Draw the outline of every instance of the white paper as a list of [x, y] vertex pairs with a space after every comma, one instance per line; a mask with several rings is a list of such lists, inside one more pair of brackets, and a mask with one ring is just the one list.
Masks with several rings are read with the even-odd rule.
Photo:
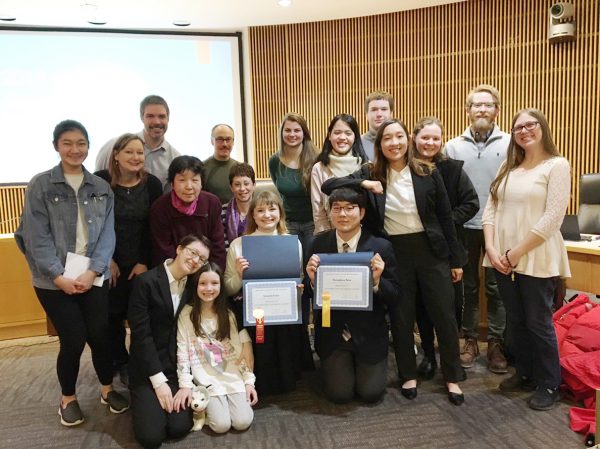
[[[89, 257], [70, 252], [67, 252], [67, 255], [65, 265], [65, 270], [63, 276], [69, 279], [75, 279], [86, 271], [88, 270], [91, 260]], [[104, 281], [104, 275], [95, 277], [93, 284], [95, 286], [101, 287]]]

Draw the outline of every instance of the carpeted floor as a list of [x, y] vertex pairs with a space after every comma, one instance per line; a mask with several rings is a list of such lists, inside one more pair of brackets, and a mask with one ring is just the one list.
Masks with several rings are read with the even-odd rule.
[[[342, 407], [325, 401], [319, 391], [316, 372], [305, 374], [297, 391], [286, 396], [262, 398], [256, 410], [254, 425], [246, 433], [233, 432], [218, 436], [206, 430], [188, 435], [185, 439], [166, 443], [163, 447], [170, 449], [199, 448], [241, 449], [246, 448], [293, 449], [300, 448], [355, 449], [452, 448], [471, 449], [515, 448], [566, 449], [583, 447], [582, 437], [568, 429], [568, 403], [562, 402], [551, 412], [537, 412], [528, 408], [526, 402], [527, 394], [502, 395], [496, 386], [503, 377], [488, 372], [481, 356], [476, 367], [468, 371], [468, 380], [461, 385], [467, 396], [465, 404], [458, 408], [448, 402], [440, 376], [420, 383], [418, 399], [409, 402], [399, 394], [394, 361], [390, 354], [389, 387], [382, 403], [370, 407], [356, 402]], [[84, 425], [68, 429], [61, 425], [57, 414], [59, 390], [55, 372], [55, 359], [59, 344], [53, 339], [42, 339], [43, 344], [0, 345], [0, 448], [22, 449], [43, 448], [138, 448], [132, 433], [129, 411], [122, 415], [113, 415], [100, 403], [98, 386], [87, 348], [82, 361], [78, 389], [79, 402], [86, 417]], [[122, 387], [116, 380], [115, 387]]]

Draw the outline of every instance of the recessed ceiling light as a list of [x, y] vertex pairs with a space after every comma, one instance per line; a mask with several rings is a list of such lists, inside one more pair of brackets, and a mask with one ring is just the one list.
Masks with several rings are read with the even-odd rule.
[[107, 22], [107, 20], [103, 18], [99, 17], [93, 17], [88, 20], [89, 25], [90, 24], [95, 25], [105, 25]]
[[190, 25], [191, 23], [191, 22], [185, 19], [179, 19], [173, 21], [173, 25], [181, 27], [185, 27]]
[[0, 20], [3, 21], [15, 21], [16, 19], [16, 18], [13, 14], [7, 13], [0, 13]]
[[279, 6], [286, 7], [290, 6], [292, 4], [292, 0], [278, 0], [277, 2]]

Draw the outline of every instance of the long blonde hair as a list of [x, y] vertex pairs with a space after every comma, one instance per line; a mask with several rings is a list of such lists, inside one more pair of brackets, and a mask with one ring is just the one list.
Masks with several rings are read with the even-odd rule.
[[317, 156], [317, 152], [312, 141], [310, 132], [306, 120], [302, 115], [295, 113], [288, 113], [283, 118], [279, 130], [279, 146], [278, 153], [280, 160], [284, 153], [285, 144], [283, 138], [283, 132], [285, 124], [288, 121], [297, 123], [301, 128], [303, 132], [302, 150], [299, 159], [299, 165], [301, 173], [301, 181], [304, 188], [307, 192], [310, 192], [311, 172]]
[[[144, 141], [138, 135], [130, 133], [126, 133], [117, 138], [114, 144], [111, 152], [108, 170], [111, 177], [111, 187], [117, 186], [121, 181], [122, 176], [120, 168], [115, 156], [119, 153], [131, 142], [138, 139], [144, 146]], [[142, 182], [146, 179], [147, 173], [143, 167], [136, 175]]]
[[[514, 133], [511, 131], [511, 136], [510, 142], [508, 147], [506, 160], [501, 167], [496, 177], [490, 187], [490, 194], [494, 202], [498, 202], [498, 191], [501, 184], [507, 180], [511, 171], [520, 166], [524, 159], [525, 155], [524, 149], [517, 144]], [[551, 131], [548, 122], [544, 115], [540, 110], [533, 108], [525, 108], [516, 113], [512, 121], [511, 130], [518, 118], [523, 114], [527, 114], [535, 118], [539, 123], [542, 133], [542, 142], [543, 150], [548, 154], [552, 156], [561, 156], [553, 141]], [[503, 187], [506, 188], [506, 182]]]
[[268, 190], [258, 192], [254, 192], [247, 215], [247, 226], [244, 235], [249, 235], [256, 231], [258, 227], [254, 218], [253, 215], [255, 209], [260, 206], [270, 206], [274, 205], [278, 207], [280, 215], [280, 219], [277, 225], [277, 230], [278, 234], [287, 234], [288, 232], [286, 224], [286, 218], [282, 200], [279, 194]]

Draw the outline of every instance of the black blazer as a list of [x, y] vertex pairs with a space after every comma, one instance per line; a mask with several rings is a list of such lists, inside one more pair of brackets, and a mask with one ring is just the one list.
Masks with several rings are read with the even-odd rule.
[[[466, 252], [458, 240], [452, 216], [452, 211], [444, 183], [438, 170], [434, 170], [431, 174], [424, 176], [419, 176], [411, 170], [411, 174], [418, 213], [429, 241], [431, 249], [436, 256], [443, 259], [449, 259], [451, 268], [456, 268], [464, 266], [467, 260]], [[367, 207], [363, 223], [366, 228], [377, 236], [387, 237], [384, 226], [386, 194], [384, 185], [384, 194], [376, 195], [370, 191], [365, 190], [367, 197]], [[321, 186], [322, 192], [328, 195], [335, 189], [342, 187], [360, 188], [360, 183], [364, 180], [370, 180], [370, 164], [365, 164], [359, 170], [345, 177], [328, 179]]]
[[[384, 304], [390, 307], [396, 307], [401, 301], [401, 289], [397, 274], [398, 269], [393, 249], [390, 242], [382, 238], [373, 237], [364, 227], [357, 246], [357, 251], [372, 251], [379, 254], [385, 262], [385, 267], [381, 277], [377, 293], [373, 294], [373, 311], [355, 311], [331, 310], [331, 328], [322, 328], [322, 315], [321, 310], [314, 309], [315, 329], [315, 348], [321, 360], [327, 357], [343, 343], [342, 332], [346, 324], [352, 336], [351, 340], [356, 351], [357, 360], [367, 364], [375, 364], [387, 357], [388, 349], [388, 329], [385, 318], [385, 311]], [[314, 237], [309, 254], [324, 253], [337, 253], [336, 230], [331, 230], [319, 234]], [[308, 281], [306, 292], [312, 296], [312, 290]]]
[[128, 318], [131, 331], [131, 340], [129, 365], [130, 385], [150, 384], [149, 377], [162, 371], [169, 380], [177, 385], [176, 358], [177, 347], [176, 342], [177, 318], [184, 304], [183, 297], [176, 314], [174, 313], [168, 279], [165, 267], [161, 264], [135, 278], [129, 302]]

